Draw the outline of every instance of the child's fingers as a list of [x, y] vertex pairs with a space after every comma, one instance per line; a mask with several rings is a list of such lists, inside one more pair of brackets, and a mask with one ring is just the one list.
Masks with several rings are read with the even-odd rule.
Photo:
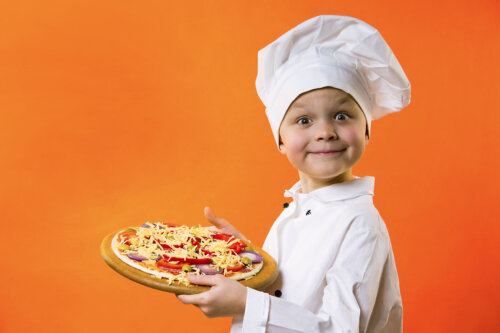
[[[188, 279], [191, 283], [201, 285], [214, 286], [222, 281], [220, 280], [225, 278], [218, 274], [216, 275], [195, 275], [189, 274]], [[177, 295], [177, 297], [182, 303], [187, 304], [202, 305], [207, 302], [207, 295], [206, 295], [209, 291], [198, 294], [190, 295]]]
[[210, 276], [187, 275], [190, 282], [212, 286], [210, 290], [205, 292], [193, 295], [177, 295], [177, 297], [182, 303], [196, 306], [209, 318], [221, 316], [242, 316], [245, 310], [246, 296], [247, 288], [236, 281], [218, 274]]
[[205, 207], [204, 212], [206, 217], [208, 221], [218, 228], [222, 229], [223, 228], [228, 226], [228, 222], [223, 219], [216, 216], [215, 215], [211, 210], [209, 207]]
[[187, 278], [191, 283], [200, 285], [213, 286], [221, 282], [221, 278], [223, 279], [222, 275], [218, 274], [214, 275], [200, 275], [188, 274]]
[[243, 235], [236, 229], [227, 221], [223, 219], [218, 217], [213, 213], [209, 207], [205, 207], [204, 211], [205, 215], [205, 216], [210, 223], [212, 223], [214, 227], [209, 227], [209, 230], [214, 231], [220, 231], [225, 233], [230, 234], [238, 238], [243, 240], [247, 240], [244, 235]]
[[179, 300], [184, 304], [189, 305], [189, 304], [198, 305], [202, 303], [203, 301], [203, 296], [199, 296], [202, 294], [197, 294], [193, 295], [176, 295]]

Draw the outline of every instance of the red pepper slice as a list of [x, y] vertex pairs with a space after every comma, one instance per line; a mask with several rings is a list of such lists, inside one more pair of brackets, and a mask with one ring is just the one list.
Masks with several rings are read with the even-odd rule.
[[240, 243], [236, 242], [230, 246], [228, 247], [232, 250], [237, 254], [238, 254], [242, 251], [242, 247]]
[[174, 248], [180, 248], [184, 247], [185, 244], [184, 243], [173, 245], [169, 245], [161, 243], [159, 243], [162, 247], [163, 249], [168, 250], [172, 250]]
[[172, 248], [172, 247], [166, 244], [159, 243], [161, 244], [159, 245], [161, 245], [163, 249], [167, 250], [171, 250]]
[[190, 240], [192, 245], [195, 246], [199, 245], [199, 244], [201, 241], [201, 239], [199, 238], [191, 238]]
[[214, 252], [203, 249], [200, 250], [203, 254], [211, 256], [215, 256], [215, 253]]
[[[223, 240], [229, 243], [230, 242], [231, 242], [237, 238], [231, 235], [225, 234], [215, 234], [211, 236], [214, 239]], [[241, 240], [238, 239], [237, 244], [238, 242], [239, 244], [239, 246], [243, 248], [247, 246], [245, 242]], [[233, 245], [236, 244], [235, 242]]]
[[162, 259], [157, 262], [157, 266], [163, 268], [170, 268], [177, 269], [181, 270], [183, 266], [185, 263], [182, 262], [178, 263], [172, 263], [166, 260], [167, 259]]
[[128, 240], [128, 239], [137, 237], [137, 236], [136, 232], [127, 231], [119, 234], [119, 239], [121, 239]]
[[227, 269], [227, 271], [237, 271], [241, 270], [244, 266], [243, 264], [239, 263], [236, 264], [232, 266], [228, 266]]
[[191, 264], [207, 264], [211, 263], [212, 259], [210, 258], [187, 258], [187, 262]]
[[235, 238], [235, 237], [231, 235], [225, 234], [216, 234], [212, 235], [213, 240], [214, 239], [223, 240], [227, 242], [230, 238], [236, 239]]
[[182, 271], [182, 269], [178, 269], [167, 267], [158, 266], [161, 270], [166, 271], [174, 275], [179, 275]]
[[166, 223], [162, 223], [163, 226], [171, 227], [172, 228], [178, 227], [180, 226], [176, 224]]
[[186, 262], [186, 259], [185, 258], [171, 257], [165, 254], [163, 255], [164, 259], [165, 260], [170, 262], [171, 261], [182, 262]]

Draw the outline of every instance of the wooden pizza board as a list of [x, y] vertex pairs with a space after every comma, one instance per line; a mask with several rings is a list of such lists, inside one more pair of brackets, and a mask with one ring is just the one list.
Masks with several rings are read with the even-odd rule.
[[[174, 281], [170, 286], [166, 280], [157, 278], [152, 275], [130, 266], [118, 258], [112, 249], [111, 244], [114, 237], [119, 231], [107, 235], [103, 240], [100, 247], [101, 255], [105, 262], [115, 271], [127, 278], [143, 285], [160, 290], [177, 294], [195, 294], [207, 291], [211, 288], [206, 286], [194, 285], [193, 284], [186, 286]], [[257, 275], [248, 280], [238, 280], [242, 285], [258, 290], [264, 290], [276, 280], [278, 273], [276, 264], [272, 257], [260, 248], [250, 244], [259, 253], [263, 256], [264, 262], [263, 266]]]

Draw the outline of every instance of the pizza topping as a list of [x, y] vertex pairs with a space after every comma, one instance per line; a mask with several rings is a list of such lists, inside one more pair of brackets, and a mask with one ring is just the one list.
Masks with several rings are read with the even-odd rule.
[[239, 254], [242, 259], [242, 260], [246, 258], [250, 259], [252, 263], [259, 263], [263, 261], [263, 257], [259, 254], [255, 252], [249, 251], [244, 251]]
[[[130, 228], [125, 231], [121, 233], [120, 234], [120, 238], [126, 240], [130, 239], [131, 238], [137, 237], [136, 233], [137, 232], [133, 229]], [[127, 231], [128, 230], [130, 231]]]
[[136, 261], [143, 261], [149, 259], [147, 258], [133, 253], [130, 253], [126, 255], [131, 259], [135, 260]]
[[212, 235], [213, 240], [214, 239], [218, 239], [220, 240], [229, 241], [230, 239], [234, 239], [234, 236], [226, 234], [219, 233], [221, 234], [216, 234]]
[[193, 270], [191, 266], [192, 265], [186, 264], [185, 263], [182, 267], [182, 271], [187, 272], [192, 272]]
[[244, 265], [248, 265], [247, 266], [252, 264], [252, 260], [250, 258], [246, 257], [242, 257], [241, 260]]
[[244, 266], [242, 263], [236, 263], [235, 265], [229, 266], [226, 268], [226, 271], [229, 271], [233, 272], [241, 270]]
[[200, 265], [196, 265], [196, 266], [200, 271], [200, 272], [204, 274], [209, 275], [221, 274], [223, 271], [220, 269], [215, 268], [213, 265], [207, 264], [202, 264]]
[[[162, 272], [167, 272], [171, 274], [178, 275], [182, 275], [183, 271], [181, 269], [177, 269], [166, 267], [161, 267]], [[181, 279], [177, 278], [176, 279], [183, 282], [184, 282], [182, 278]], [[161, 276], [160, 277], [161, 279]]]
[[170, 262], [163, 259], [162, 259], [157, 262], [158, 267], [166, 268], [181, 269], [183, 268], [184, 263], [174, 262]]
[[168, 257], [163, 257], [168, 261], [175, 261], [187, 263], [192, 264], [207, 264], [212, 262], [212, 259], [210, 258], [186, 258]]
[[131, 249], [130, 248], [130, 246], [125, 244], [122, 244], [118, 246], [118, 249], [123, 251]]
[[[215, 232], [200, 226], [189, 227], [160, 223], [152, 223], [148, 222], [135, 229], [129, 228], [119, 233], [117, 237], [117, 248], [120, 253], [133, 260], [138, 264], [160, 274], [155, 276], [160, 278], [165, 277], [169, 283], [175, 280], [188, 285], [187, 274], [223, 274], [227, 276], [233, 276], [239, 272], [248, 272], [253, 270], [253, 263], [262, 263], [262, 257], [256, 252], [247, 251], [248, 245], [243, 241], [231, 235]], [[170, 278], [167, 274], [173, 274]]]

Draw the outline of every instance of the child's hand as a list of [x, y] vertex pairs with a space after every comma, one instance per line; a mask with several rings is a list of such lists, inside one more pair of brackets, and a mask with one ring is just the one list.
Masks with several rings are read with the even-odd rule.
[[223, 276], [219, 274], [213, 275], [195, 275], [189, 274], [188, 278], [191, 283], [212, 286], [209, 291], [193, 295], [177, 295], [178, 299], [185, 304], [192, 304], [198, 307], [208, 318], [219, 317], [243, 317], [245, 311], [246, 299], [246, 288], [235, 280]]
[[227, 221], [223, 219], [218, 217], [213, 213], [209, 207], [205, 207], [204, 211], [205, 215], [205, 216], [209, 221], [211, 223], [215, 226], [207, 228], [209, 229], [227, 234], [233, 235], [237, 238], [247, 241], [246, 237], [242, 234], [233, 226]]

